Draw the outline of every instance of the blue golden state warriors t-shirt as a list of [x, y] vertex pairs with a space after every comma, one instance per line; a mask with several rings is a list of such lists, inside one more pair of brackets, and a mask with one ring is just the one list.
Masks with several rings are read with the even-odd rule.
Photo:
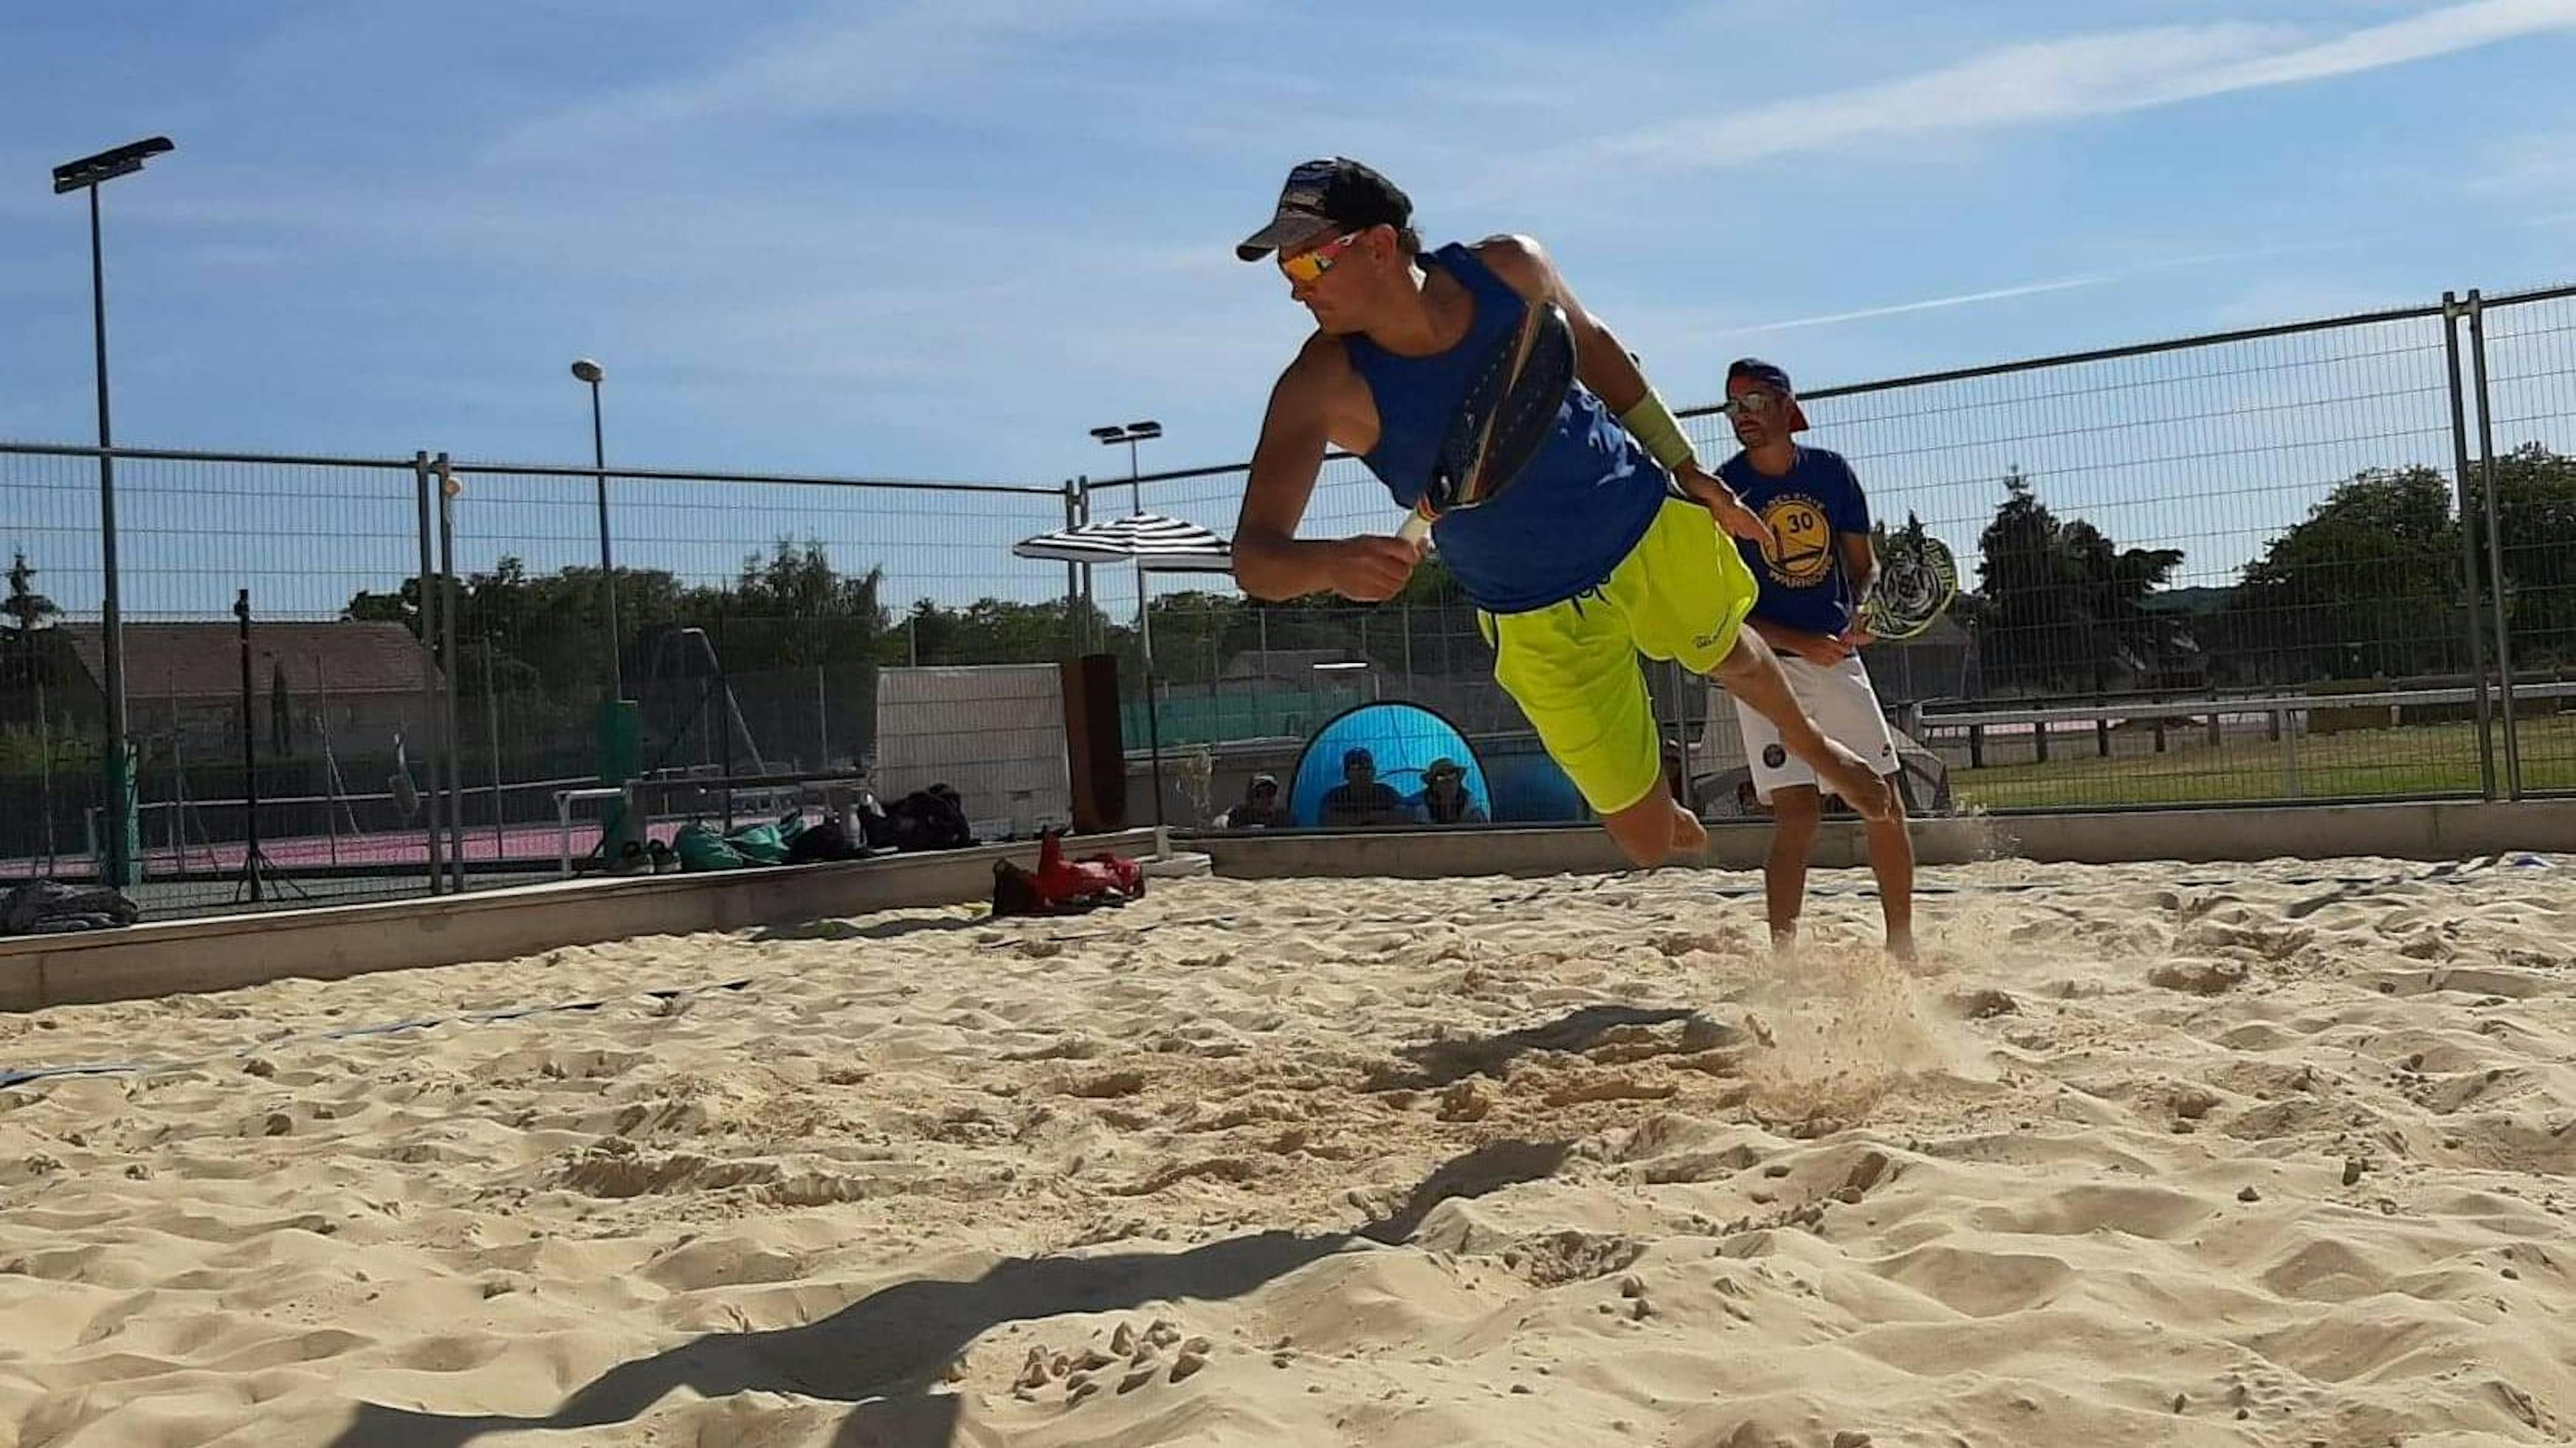
[[1735, 542], [1761, 586], [1754, 615], [1785, 626], [1830, 635], [1848, 628], [1855, 604], [1840, 545], [1843, 535], [1867, 536], [1871, 527], [1864, 493], [1846, 460], [1834, 451], [1800, 446], [1790, 472], [1777, 478], [1757, 470], [1741, 451], [1719, 468], [1719, 476], [1751, 510], [1764, 520], [1778, 540], [1776, 549], [1744, 539]]

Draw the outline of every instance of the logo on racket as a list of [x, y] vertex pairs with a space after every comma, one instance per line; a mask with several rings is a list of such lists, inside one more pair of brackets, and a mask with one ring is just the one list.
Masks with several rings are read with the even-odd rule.
[[1470, 376], [1466, 391], [1434, 455], [1421, 497], [1398, 536], [1419, 539], [1440, 514], [1480, 505], [1510, 486], [1553, 433], [1576, 376], [1576, 350], [1567, 316], [1554, 301], [1527, 305], [1517, 325], [1499, 335]]
[[1949, 548], [1938, 539], [1925, 534], [1911, 542], [1902, 534], [1889, 546], [1860, 614], [1872, 633], [1884, 639], [1905, 639], [1922, 633], [1945, 612], [1957, 592], [1956, 564]]

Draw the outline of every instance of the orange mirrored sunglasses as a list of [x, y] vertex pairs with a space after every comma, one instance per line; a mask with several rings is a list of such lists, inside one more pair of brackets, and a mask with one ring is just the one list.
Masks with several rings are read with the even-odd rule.
[[1356, 241], [1361, 233], [1352, 232], [1305, 252], [1293, 256], [1283, 255], [1277, 260], [1281, 271], [1293, 284], [1306, 284], [1315, 281], [1334, 266], [1340, 254]]

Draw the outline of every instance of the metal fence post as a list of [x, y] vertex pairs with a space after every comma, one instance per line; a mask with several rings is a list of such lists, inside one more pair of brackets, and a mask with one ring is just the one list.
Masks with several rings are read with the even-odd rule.
[[446, 759], [447, 821], [450, 837], [448, 857], [451, 894], [464, 891], [462, 859], [465, 845], [462, 818], [462, 753], [456, 706], [458, 690], [456, 675], [461, 666], [456, 636], [457, 587], [453, 531], [453, 501], [459, 490], [447, 453], [440, 453], [434, 462], [439, 481], [438, 518], [442, 599], [440, 611], [441, 648], [447, 667], [440, 728], [441, 745]]
[[494, 644], [487, 619], [482, 630], [482, 686], [486, 704], [487, 754], [490, 764], [493, 833], [496, 861], [506, 859], [508, 854], [504, 817], [505, 813], [502, 782], [501, 733], [498, 705], [493, 679]]
[[[1096, 607], [1092, 566], [1087, 563], [1079, 565], [1079, 589], [1084, 619], [1096, 627], [1094, 646], [1099, 651], [1107, 651], [1106, 625]], [[1078, 524], [1087, 524], [1092, 518], [1089, 480], [1087, 475], [1078, 475], [1072, 486], [1077, 506]]]
[[[1067, 561], [1064, 565], [1064, 657], [1072, 657], [1082, 651], [1082, 613], [1076, 605], [1082, 602], [1082, 565]], [[1074, 479], [1064, 479], [1064, 527], [1071, 528], [1082, 522], [1082, 501], [1074, 493]]]
[[2481, 477], [2489, 568], [2492, 581], [2492, 604], [2502, 713], [2507, 799], [2520, 800], [2523, 786], [2514, 701], [2514, 679], [2500, 537], [2500, 507], [2496, 492], [2491, 421], [2491, 402], [2480, 291], [2472, 288], [2466, 298], [2475, 389]]
[[1402, 631], [1402, 660], [1405, 676], [1406, 697], [1417, 700], [1421, 697], [1415, 675], [1413, 652], [1413, 631], [1409, 600], [1399, 599], [1400, 624]]
[[[1081, 590], [1080, 564], [1068, 561], [1066, 567], [1065, 621], [1066, 625], [1066, 652], [1068, 657], [1081, 655], [1084, 644], [1079, 605]], [[1066, 529], [1073, 529], [1082, 520], [1079, 490], [1074, 480], [1067, 479], [1063, 485], [1063, 511]]]
[[440, 828], [439, 722], [441, 717], [440, 673], [435, 622], [439, 584], [434, 556], [433, 483], [430, 453], [421, 450], [414, 455], [418, 514], [420, 647], [422, 651], [422, 730], [428, 744], [424, 760], [429, 786], [425, 794], [429, 894], [442, 893], [443, 843]]
[[2497, 782], [2492, 734], [2492, 705], [2489, 694], [2483, 630], [2479, 615], [2480, 589], [2475, 518], [2483, 516], [2473, 500], [2457, 324], [2464, 311], [2455, 292], [2445, 290], [2443, 323], [2460, 536], [2464, 612], [2474, 690], [2482, 799], [2495, 800]]
[[831, 757], [827, 695], [824, 666], [818, 663], [814, 668], [817, 755], [814, 768], [817, 773], [829, 772]]

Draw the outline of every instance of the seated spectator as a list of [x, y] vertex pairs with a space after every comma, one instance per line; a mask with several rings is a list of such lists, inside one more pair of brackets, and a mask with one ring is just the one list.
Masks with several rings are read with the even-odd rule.
[[1281, 802], [1279, 781], [1274, 774], [1259, 773], [1249, 781], [1244, 799], [1225, 812], [1220, 824], [1227, 829], [1284, 828], [1291, 823], [1288, 812]]
[[1486, 816], [1463, 786], [1463, 768], [1448, 757], [1435, 758], [1424, 772], [1424, 789], [1407, 802], [1418, 822], [1434, 825], [1486, 823]]
[[1320, 819], [1324, 826], [1360, 826], [1410, 823], [1412, 819], [1395, 789], [1376, 779], [1373, 755], [1365, 748], [1355, 747], [1346, 751], [1343, 761], [1344, 783], [1328, 790], [1321, 800]]

